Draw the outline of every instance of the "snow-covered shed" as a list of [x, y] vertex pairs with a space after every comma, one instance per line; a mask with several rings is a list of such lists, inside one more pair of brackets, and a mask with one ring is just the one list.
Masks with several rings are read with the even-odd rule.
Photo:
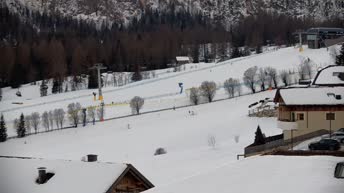
[[127, 192], [142, 192], [155, 186], [145, 178], [139, 171], [129, 164], [106, 163], [96, 162], [90, 162], [59, 160], [52, 160], [31, 158], [9, 157], [0, 157], [0, 192], [3, 193], [104, 193]]
[[177, 65], [181, 65], [189, 63], [191, 63], [190, 58], [187, 56], [177, 56], [176, 59], [176, 63]]

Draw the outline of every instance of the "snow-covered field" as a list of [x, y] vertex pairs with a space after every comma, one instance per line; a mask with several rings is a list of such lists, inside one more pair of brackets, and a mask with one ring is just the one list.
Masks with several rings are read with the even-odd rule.
[[[276, 118], [258, 118], [248, 117], [248, 105], [259, 100], [274, 97], [275, 91], [268, 91], [208, 104], [108, 121], [82, 127], [29, 136], [19, 139], [13, 139], [0, 144], [0, 155], [24, 156], [51, 159], [81, 160], [86, 154], [98, 154], [100, 161], [105, 161], [123, 163], [131, 163], [143, 173], [157, 188], [156, 192], [208, 192], [219, 190], [226, 193], [232, 190], [228, 188], [233, 186], [233, 192], [252, 192], [253, 184], [250, 189], [245, 183], [246, 179], [253, 183], [257, 177], [257, 184], [266, 183], [269, 193], [282, 185], [281, 178], [296, 177], [292, 180], [287, 179], [286, 187], [292, 184], [300, 185], [303, 181], [307, 182], [307, 175], [315, 175], [319, 176], [306, 187], [302, 188], [300, 192], [324, 192], [325, 188], [331, 188], [329, 192], [340, 193], [339, 186], [344, 185], [343, 181], [332, 180], [333, 164], [340, 159], [328, 157], [321, 158], [317, 157], [300, 159], [277, 157], [252, 158], [242, 161], [237, 161], [237, 155], [243, 153], [245, 147], [254, 141], [254, 134], [258, 125], [267, 136], [279, 134], [283, 132], [276, 127]], [[162, 73], [155, 81], [154, 79], [128, 85], [120, 88], [106, 87], [105, 94], [105, 103], [128, 100], [136, 95], [145, 97], [162, 96], [146, 100], [144, 109], [154, 109], [176, 105], [187, 104], [188, 100], [185, 94], [168, 96], [168, 94], [179, 92], [178, 82], [183, 82], [185, 87], [199, 86], [203, 80], [212, 80], [216, 82], [222, 82], [230, 77], [241, 79], [244, 71], [251, 66], [265, 67], [270, 66], [279, 70], [286, 69], [296, 70], [297, 66], [300, 62], [300, 57], [308, 57], [319, 66], [326, 65], [331, 61], [326, 49], [314, 50], [305, 49], [302, 54], [293, 48], [285, 48], [274, 52], [246, 58], [233, 60], [218, 64], [199, 64], [196, 70], [191, 68], [184, 72], [172, 73]], [[15, 98], [15, 90], [5, 89], [4, 97], [0, 109], [8, 119], [16, 117], [22, 112], [26, 114], [35, 111], [40, 112], [60, 107], [65, 108], [70, 102], [79, 102], [84, 106], [96, 104], [92, 99], [91, 90], [84, 90], [48, 96], [43, 98], [39, 97], [38, 86], [25, 86], [21, 89], [23, 98]], [[130, 108], [126, 106], [116, 106], [110, 109], [106, 109], [108, 117], [126, 114], [130, 114]], [[154, 156], [155, 150], [161, 147], [166, 150], [167, 154]], [[321, 189], [312, 189], [311, 184], [324, 183]], [[264, 175], [265, 170], [260, 168], [266, 168], [274, 180], [269, 181], [269, 176]], [[320, 167], [317, 171], [307, 163], [316, 163]], [[290, 171], [304, 171], [301, 176], [296, 176]], [[224, 90], [220, 90], [217, 97], [221, 98], [225, 96]], [[22, 106], [13, 105], [12, 102], [24, 102]], [[217, 190], [216, 185], [227, 186]], [[212, 180], [219, 179], [218, 184]], [[193, 111], [195, 115], [191, 115], [189, 111]], [[290, 192], [288, 188], [283, 192]]]
[[[243, 154], [243, 148], [253, 142], [255, 129], [260, 125], [263, 131], [268, 135], [280, 134], [281, 130], [276, 128], [276, 118], [248, 118], [247, 113], [247, 103], [263, 98], [274, 96], [272, 91], [258, 94], [194, 107], [187, 109], [180, 109], [117, 120], [105, 122], [78, 128], [30, 136], [20, 139], [11, 140], [0, 145], [0, 155], [14, 155], [39, 157], [53, 159], [64, 159], [81, 160], [81, 157], [91, 153], [98, 154], [101, 161], [124, 162], [132, 163], [157, 185], [167, 184], [184, 177], [212, 168], [217, 165], [236, 161], [236, 154]], [[167, 150], [167, 155], [154, 156], [154, 151], [161, 146]], [[214, 136], [216, 140], [215, 147], [209, 146], [208, 142], [209, 136]], [[193, 110], [196, 115], [190, 115], [187, 110]], [[239, 136], [239, 143], [235, 142], [235, 136]], [[127, 128], [130, 123], [130, 129]]]
[[339, 193], [343, 192], [344, 183], [342, 179], [336, 179], [333, 177], [334, 169], [337, 163], [344, 160], [342, 158], [326, 157], [321, 157], [317, 156], [311, 157], [268, 156], [258, 156], [249, 158], [233, 164], [220, 165], [215, 169], [211, 171], [202, 173], [202, 174], [188, 178], [179, 182], [147, 191], [147, 193], [187, 193], [191, 192], [204, 193], [214, 192], [223, 193], [233, 192], [248, 193], [271, 193], [275, 192], [284, 193], [304, 193], [308, 192], [317, 193]]

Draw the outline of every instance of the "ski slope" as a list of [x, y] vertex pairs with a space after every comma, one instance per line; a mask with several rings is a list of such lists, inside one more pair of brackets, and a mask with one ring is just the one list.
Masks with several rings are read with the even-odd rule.
[[[308, 58], [315, 64], [313, 69], [330, 64], [330, 55], [326, 49], [312, 50], [306, 48], [304, 52], [300, 53], [297, 49], [290, 47], [279, 49], [279, 50], [251, 56], [229, 60], [221, 63], [199, 64], [189, 64], [187, 70], [181, 72], [169, 73], [161, 69], [157, 74], [161, 73], [158, 78], [146, 80], [134, 83], [121, 87], [108, 87], [104, 88], [104, 95], [105, 103], [123, 103], [135, 96], [140, 96], [146, 99], [143, 111], [147, 111], [189, 104], [189, 100], [185, 94], [179, 95], [180, 90], [178, 83], [184, 83], [184, 90], [195, 86], [199, 86], [205, 80], [215, 81], [219, 85], [229, 78], [237, 78], [241, 80], [244, 72], [248, 68], [253, 66], [264, 67], [275, 67], [278, 71], [287, 69], [295, 73], [302, 59]], [[16, 90], [5, 88], [3, 99], [1, 103], [0, 110], [8, 121], [13, 122], [14, 118], [19, 117], [20, 113], [29, 114], [36, 111], [40, 113], [58, 108], [62, 108], [66, 109], [67, 105], [72, 102], [79, 102], [83, 107], [99, 105], [99, 101], [93, 101], [92, 92], [97, 92], [97, 90], [83, 90], [52, 95], [45, 97], [39, 97], [39, 86], [26, 85], [19, 89], [24, 97], [17, 97], [15, 94]], [[111, 117], [131, 114], [131, 110], [127, 104], [125, 104], [106, 109], [106, 117]], [[224, 91], [219, 91], [217, 97], [223, 98], [225, 94]], [[14, 134], [13, 129], [9, 128], [9, 133]], [[21, 105], [11, 104], [17, 102], [24, 103]], [[243, 92], [248, 92], [247, 88], [243, 87]]]

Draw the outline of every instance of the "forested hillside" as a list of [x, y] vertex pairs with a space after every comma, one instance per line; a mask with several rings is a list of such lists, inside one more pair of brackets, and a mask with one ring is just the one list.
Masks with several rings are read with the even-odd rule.
[[[62, 11], [66, 9], [67, 1], [40, 1], [42, 4], [34, 4], [39, 1], [28, 1], [24, 4], [20, 4], [13, 0], [1, 2], [0, 17], [0, 53], [0, 78], [2, 86], [10, 85], [17, 88], [22, 83], [51, 78], [62, 79], [68, 75], [90, 74], [89, 67], [98, 62], [102, 63], [112, 71], [139, 71], [165, 68], [178, 55], [188, 55], [192, 57], [194, 62], [202, 61], [206, 62], [216, 58], [237, 57], [246, 53], [230, 52], [233, 48], [245, 46], [257, 49], [263, 45], [269, 44], [290, 45], [294, 43], [295, 39], [292, 33], [299, 29], [306, 29], [312, 26], [324, 26], [343, 27], [343, 21], [340, 17], [330, 18], [325, 17], [320, 20], [308, 17], [292, 17], [287, 13], [260, 10], [250, 15], [242, 16], [240, 20], [228, 26], [212, 14], [208, 14], [194, 9], [182, 9], [182, 1], [165, 5], [157, 9], [154, 3], [149, 6], [141, 6], [141, 11], [140, 17], [133, 17], [127, 20], [118, 20], [114, 18], [102, 16], [104, 9], [101, 0], [96, 6], [85, 0], [81, 12], [85, 17], [77, 17]], [[70, 12], [76, 8], [71, 5]], [[95, 6], [95, 10], [88, 10]], [[145, 5], [150, 5], [148, 0]], [[162, 7], [166, 8], [161, 11]]]

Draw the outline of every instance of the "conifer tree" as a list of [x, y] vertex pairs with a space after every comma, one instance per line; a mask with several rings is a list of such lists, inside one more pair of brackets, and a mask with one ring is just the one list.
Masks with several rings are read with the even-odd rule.
[[3, 142], [7, 140], [7, 132], [6, 123], [5, 123], [3, 115], [1, 115], [0, 122], [0, 142]]
[[141, 81], [142, 79], [142, 77], [140, 65], [135, 65], [135, 70], [131, 78], [132, 81]]
[[257, 45], [256, 49], [256, 53], [259, 54], [263, 52], [262, 47], [262, 45], [260, 44], [258, 45]]
[[254, 144], [256, 145], [260, 145], [265, 144], [265, 137], [261, 130], [259, 124], [255, 133], [255, 139]]
[[43, 80], [41, 85], [40, 88], [40, 93], [41, 97], [46, 96], [47, 96], [48, 85], [47, 87], [46, 82], [47, 81]]
[[54, 77], [52, 89], [52, 93], [55, 94], [59, 92], [59, 81], [55, 78]]
[[340, 54], [336, 57], [336, 65], [344, 66], [344, 43], [341, 48]]
[[20, 138], [25, 137], [26, 131], [25, 126], [25, 122], [23, 112], [20, 117], [19, 121], [17, 125], [17, 134], [18, 138]]
[[98, 88], [98, 82], [97, 77], [95, 72], [91, 72], [88, 77], [88, 89], [93, 89]]
[[231, 58], [236, 58], [241, 57], [241, 53], [238, 47], [234, 47], [232, 50], [231, 54]]

